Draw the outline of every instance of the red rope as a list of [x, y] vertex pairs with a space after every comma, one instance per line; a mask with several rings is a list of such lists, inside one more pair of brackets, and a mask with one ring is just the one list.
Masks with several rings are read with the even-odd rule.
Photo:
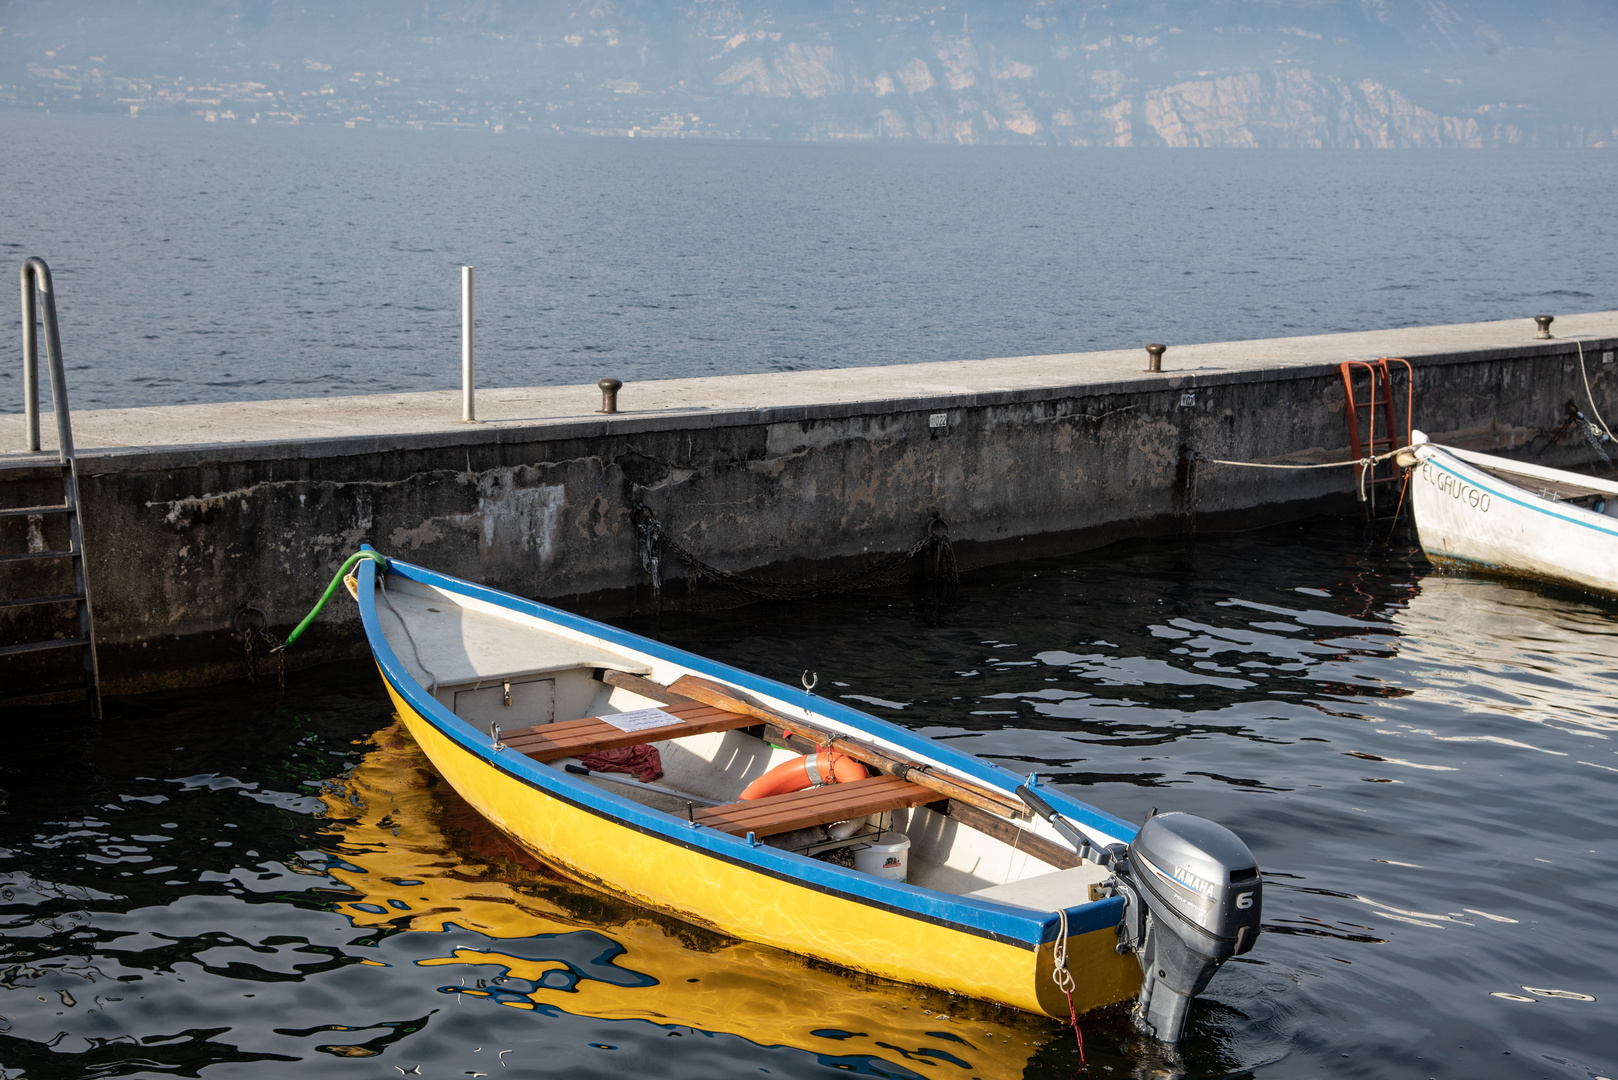
[[1087, 1061], [1085, 1057], [1084, 1042], [1081, 1028], [1077, 1018], [1076, 1011], [1070, 991], [1065, 991], [1070, 1010], [1070, 1021], [1076, 1036], [1079, 1051], [1081, 1059], [1081, 1064], [1085, 1065], [1087, 1071]]
[[1412, 470], [1406, 470], [1400, 494], [1388, 540], [1390, 544], [1396, 531], [1399, 517], [1410, 482]]
[[1077, 1017], [1072, 995], [1075, 984], [1071, 973], [1067, 967], [1066, 947], [1068, 940], [1068, 926], [1066, 910], [1059, 908], [1057, 912], [1058, 918], [1058, 927], [1057, 936], [1053, 946], [1053, 960], [1052, 979], [1064, 993], [1070, 1010], [1070, 1021], [1074, 1031], [1084, 1071], [1089, 1072], [1084, 1049], [1083, 1035]]

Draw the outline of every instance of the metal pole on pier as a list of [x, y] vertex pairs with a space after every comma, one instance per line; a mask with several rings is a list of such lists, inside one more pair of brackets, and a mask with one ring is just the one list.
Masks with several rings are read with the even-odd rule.
[[21, 271], [21, 302], [24, 357], [23, 386], [25, 410], [26, 448], [28, 452], [41, 452], [38, 401], [38, 380], [36, 286], [37, 271], [30, 262], [24, 262]]
[[463, 410], [462, 423], [476, 423], [474, 400], [473, 266], [462, 265], [462, 362], [463, 388]]

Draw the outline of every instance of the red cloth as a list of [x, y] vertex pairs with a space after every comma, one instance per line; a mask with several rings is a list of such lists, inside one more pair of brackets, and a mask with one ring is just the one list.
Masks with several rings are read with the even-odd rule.
[[649, 743], [630, 746], [600, 751], [582, 756], [579, 760], [584, 767], [593, 771], [634, 773], [641, 783], [650, 783], [664, 776], [658, 749]]

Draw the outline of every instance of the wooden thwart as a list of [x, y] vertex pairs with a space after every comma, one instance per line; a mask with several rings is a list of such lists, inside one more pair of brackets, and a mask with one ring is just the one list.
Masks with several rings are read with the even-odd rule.
[[893, 752], [803, 721], [778, 715], [747, 700], [735, 689], [692, 675], [684, 675], [667, 688], [670, 692], [732, 711], [745, 713], [832, 751], [842, 753], [870, 767], [929, 788], [939, 794], [1005, 817], [1026, 817], [1029, 813], [1021, 801], [963, 777], [931, 772], [930, 767], [902, 758]]
[[535, 726], [503, 733], [502, 740], [507, 747], [544, 762], [617, 748], [751, 726], [759, 722], [752, 717], [723, 710], [697, 702], [663, 706], [664, 711], [680, 718], [682, 722], [664, 727], [625, 732], [595, 717]]
[[752, 832], [758, 838], [924, 804], [938, 799], [935, 792], [889, 775], [879, 775], [848, 783], [833, 784], [695, 811], [694, 820], [699, 824], [737, 835]]
[[[939, 799], [935, 790], [924, 803], [927, 809], [1010, 845], [1059, 870], [1082, 865], [1082, 859], [1071, 850], [1022, 828], [1001, 816], [954, 798]], [[667, 705], [692, 704], [694, 700], [648, 678], [608, 669], [599, 675], [602, 681]], [[775, 722], [766, 722], [764, 730], [766, 740], [800, 753], [815, 753], [821, 744], [785, 729]], [[695, 820], [703, 821], [703, 815], [724, 815], [724, 821], [732, 821], [731, 811], [767, 804], [768, 800], [756, 800], [749, 803], [738, 803], [702, 811]], [[789, 828], [765, 832], [752, 828], [757, 837], [828, 822], [810, 819], [801, 825], [794, 821]], [[814, 792], [835, 793], [835, 787], [813, 789], [775, 798], [825, 797]], [[704, 821], [708, 824], [739, 835], [749, 831], [748, 827], [733, 828]], [[912, 801], [865, 812], [872, 813], [918, 805]], [[876, 779], [894, 780], [890, 775]]]

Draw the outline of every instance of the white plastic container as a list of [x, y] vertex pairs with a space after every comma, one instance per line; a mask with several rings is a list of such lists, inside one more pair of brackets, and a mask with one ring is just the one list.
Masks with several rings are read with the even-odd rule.
[[907, 880], [909, 839], [903, 832], [889, 831], [881, 834], [863, 846], [856, 846], [853, 855], [856, 870], [875, 876], [903, 882]]

